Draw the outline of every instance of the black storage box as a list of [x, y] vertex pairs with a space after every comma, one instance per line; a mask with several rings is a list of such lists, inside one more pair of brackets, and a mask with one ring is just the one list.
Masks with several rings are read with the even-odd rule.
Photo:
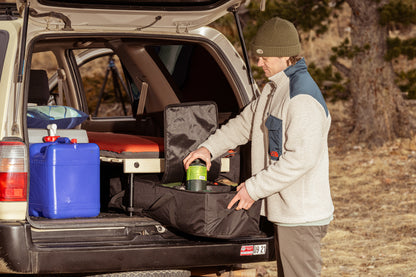
[[183, 190], [184, 186], [171, 187], [155, 184], [154, 182], [136, 178], [134, 189], [134, 207], [143, 209], [143, 213], [168, 227], [172, 227], [185, 233], [197, 236], [226, 239], [259, 234], [259, 226], [261, 202], [257, 200], [249, 210], [243, 210], [227, 209], [228, 204], [236, 194], [235, 190], [231, 191], [232, 188], [222, 185], [214, 186], [216, 185], [208, 186], [211, 192], [203, 191], [198, 192]]
[[[207, 187], [209, 191], [188, 191], [178, 188], [183, 186], [185, 179], [185, 172], [183, 164], [183, 160], [189, 152], [193, 151], [217, 129], [217, 105], [212, 102], [199, 102], [170, 105], [166, 107], [164, 114], [165, 164], [165, 171], [161, 183], [167, 185], [162, 185], [154, 180], [149, 180], [137, 174], [134, 179], [133, 198], [134, 209], [139, 211], [167, 226], [188, 234], [205, 237], [227, 239], [260, 234], [259, 226], [261, 202], [257, 200], [249, 210], [226, 209], [229, 203], [237, 192], [234, 187], [223, 185], [217, 186], [213, 185]], [[220, 158], [212, 161], [211, 169], [208, 173], [208, 180], [213, 184], [220, 172]], [[173, 184], [180, 184], [175, 187], [167, 187]], [[130, 199], [129, 194], [126, 199]]]

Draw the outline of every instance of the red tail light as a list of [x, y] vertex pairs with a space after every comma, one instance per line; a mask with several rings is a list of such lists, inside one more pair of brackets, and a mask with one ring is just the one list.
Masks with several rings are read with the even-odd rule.
[[26, 145], [20, 142], [0, 142], [0, 201], [27, 201], [27, 168], [28, 170], [27, 162]]

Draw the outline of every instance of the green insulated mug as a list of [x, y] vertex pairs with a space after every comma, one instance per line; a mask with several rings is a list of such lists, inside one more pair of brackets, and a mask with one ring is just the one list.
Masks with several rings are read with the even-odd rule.
[[206, 166], [201, 159], [195, 159], [190, 165], [187, 171], [186, 178], [186, 189], [192, 191], [197, 191], [206, 190], [207, 176], [207, 170]]

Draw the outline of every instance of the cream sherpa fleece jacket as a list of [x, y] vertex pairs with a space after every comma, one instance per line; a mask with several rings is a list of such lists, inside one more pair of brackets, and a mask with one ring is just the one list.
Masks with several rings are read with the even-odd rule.
[[245, 181], [247, 191], [253, 200], [264, 199], [264, 214], [272, 223], [303, 224], [329, 218], [333, 213], [334, 209], [331, 197], [329, 181], [329, 164], [327, 139], [330, 126], [331, 118], [323, 97], [318, 87], [309, 74], [304, 59], [294, 65], [275, 75], [270, 78], [270, 83], [266, 85], [259, 97], [248, 105], [239, 115], [220, 128], [201, 145], [207, 148], [211, 152], [213, 159], [220, 156], [228, 150], [251, 141], [252, 145], [252, 170], [253, 176]]

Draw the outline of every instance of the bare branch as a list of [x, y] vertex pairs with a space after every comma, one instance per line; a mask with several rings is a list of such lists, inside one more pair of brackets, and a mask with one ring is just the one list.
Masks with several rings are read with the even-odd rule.
[[333, 64], [337, 69], [340, 73], [341, 72], [344, 76], [345, 74], [345, 77], [349, 78], [351, 70], [352, 69], [350, 69], [343, 64], [337, 61], [335, 61], [334, 63], [333, 61]]

